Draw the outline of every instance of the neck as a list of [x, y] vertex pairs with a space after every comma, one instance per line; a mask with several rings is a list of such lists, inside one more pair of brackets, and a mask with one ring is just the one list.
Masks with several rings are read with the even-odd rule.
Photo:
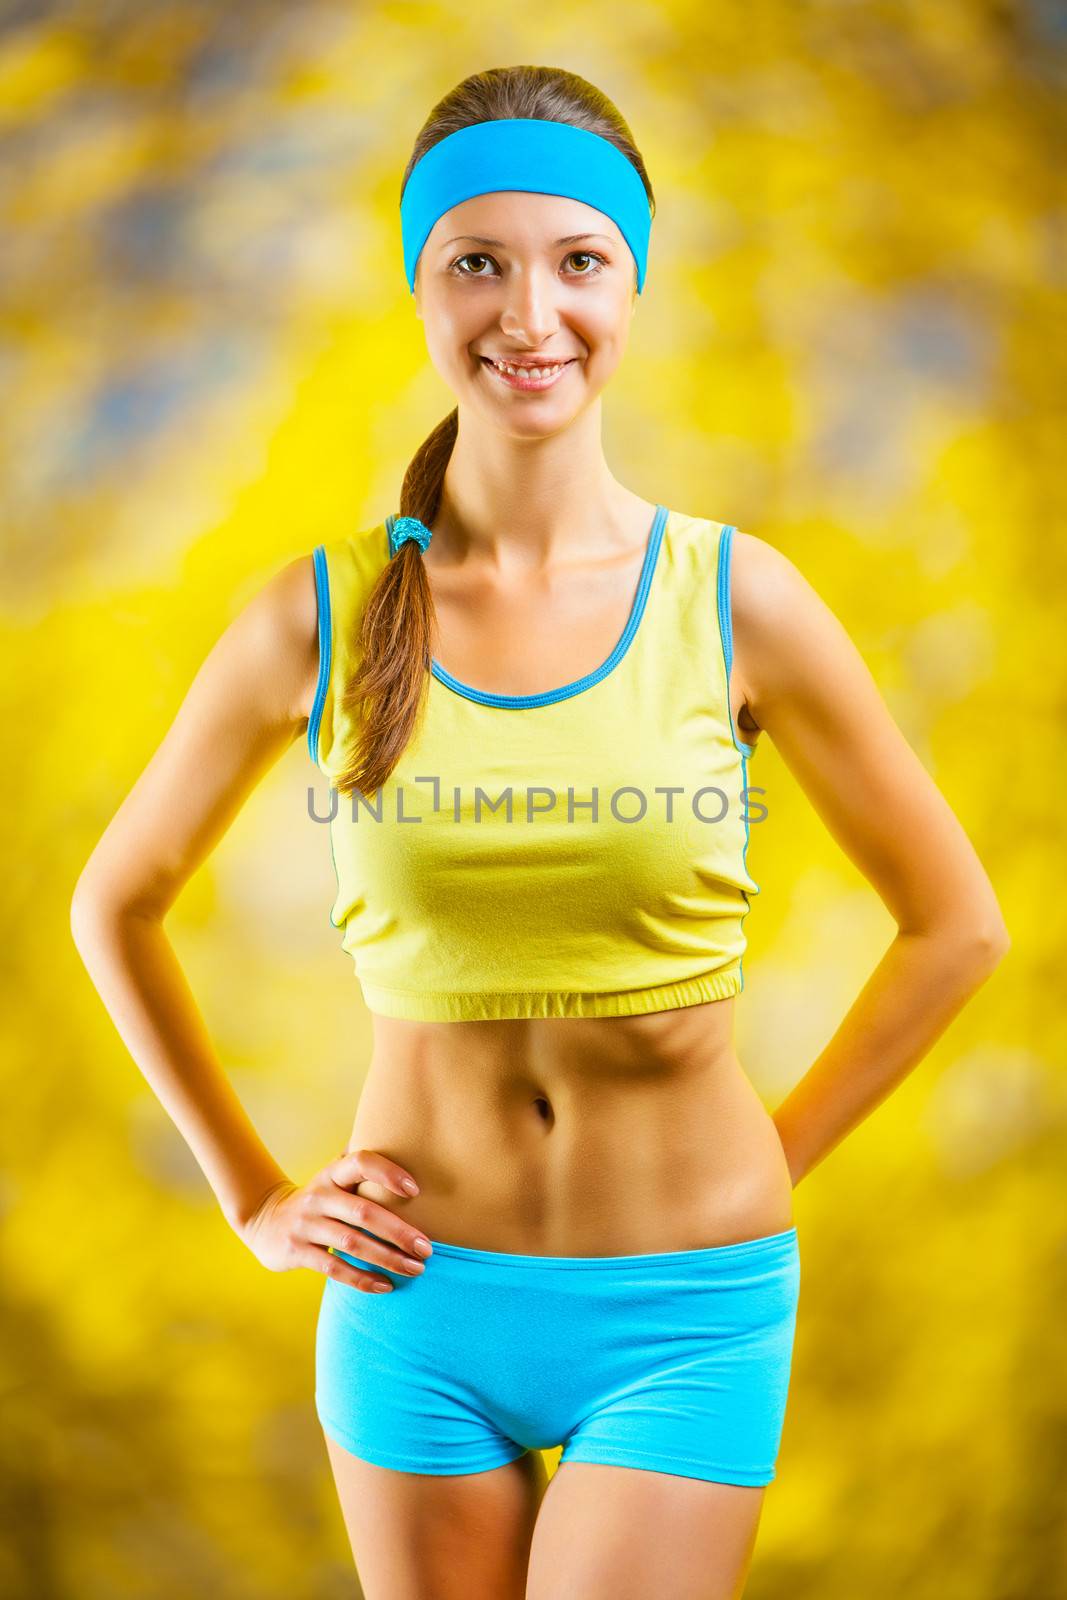
[[613, 477], [603, 456], [599, 401], [562, 433], [540, 438], [521, 438], [488, 430], [478, 418], [465, 421], [462, 407], [455, 445], [444, 478], [431, 549], [442, 565], [472, 558], [494, 567], [515, 562], [537, 568], [576, 558], [583, 550], [591, 555], [603, 554], [606, 545], [631, 543], [635, 507], [643, 503]]

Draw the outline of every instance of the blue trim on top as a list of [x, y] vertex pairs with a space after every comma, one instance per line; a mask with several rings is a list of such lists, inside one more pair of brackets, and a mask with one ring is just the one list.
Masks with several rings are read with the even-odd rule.
[[319, 668], [315, 694], [307, 731], [308, 750], [314, 763], [320, 767], [318, 743], [321, 718], [330, 675], [332, 659], [332, 635], [329, 578], [324, 545], [320, 544], [314, 548], [313, 559], [317, 601]]
[[730, 566], [732, 550], [732, 535], [736, 531], [734, 525], [724, 525], [720, 537], [717, 592], [718, 618], [726, 673], [727, 695], [727, 710], [731, 736], [735, 747], [745, 757], [751, 758], [755, 752], [755, 747], [738, 740], [734, 724], [730, 699], [730, 678], [733, 656], [733, 644], [730, 587]]
[[[750, 826], [747, 813], [748, 807], [747, 802], [744, 798], [747, 787], [747, 759], [742, 751], [741, 760], [741, 783], [740, 794], [742, 798], [745, 835], [742, 850], [742, 869], [746, 875], [751, 876], [747, 863], [747, 854], [750, 836]], [[741, 891], [745, 904], [745, 909], [739, 921], [739, 931], [743, 932], [744, 921], [751, 909], [751, 901], [748, 893], [743, 887]], [[741, 982], [741, 992], [744, 993], [745, 981], [742, 956], [739, 960], [739, 974]], [[759, 892], [760, 886], [753, 877], [752, 881], [756, 884], [756, 891]]]
[[[730, 696], [730, 679], [733, 657], [732, 617], [730, 578], [734, 525], [724, 525], [720, 537], [717, 589], [717, 611], [726, 677], [726, 696], [727, 714], [732, 740], [741, 757], [741, 797], [747, 789], [747, 760], [755, 753], [755, 747], [739, 740], [734, 726]], [[750, 836], [747, 802], [742, 799], [745, 835], [742, 850], [742, 869], [747, 876], [751, 876], [746, 862]], [[741, 930], [752, 905], [747, 890], [741, 889], [745, 905], [739, 924]], [[740, 993], [744, 993], [745, 983], [743, 957], [739, 961]]]
[[[433, 657], [430, 671], [440, 682], [459, 695], [482, 704], [506, 708], [534, 707], [549, 704], [581, 693], [606, 677], [624, 657], [636, 633], [644, 612], [665, 528], [669, 509], [658, 504], [650, 531], [638, 585], [625, 628], [610, 655], [598, 668], [582, 677], [556, 689], [530, 695], [508, 695], [479, 690], [456, 679]], [[386, 524], [389, 534], [395, 518], [389, 516]]]

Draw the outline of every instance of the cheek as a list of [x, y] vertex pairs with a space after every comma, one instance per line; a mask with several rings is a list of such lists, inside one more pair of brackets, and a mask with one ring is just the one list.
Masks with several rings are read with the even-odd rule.
[[463, 341], [463, 328], [459, 318], [443, 309], [435, 311], [432, 324], [432, 339], [434, 347], [441, 357], [447, 359], [450, 352], [454, 351]]
[[464, 381], [469, 377], [474, 361], [470, 347], [474, 336], [467, 336], [463, 329], [451, 326], [442, 320], [434, 324], [433, 337], [427, 337], [427, 348], [432, 362], [440, 376], [450, 382]]
[[575, 319], [573, 326], [578, 336], [584, 339], [593, 356], [602, 355], [610, 356], [624, 347], [631, 321], [631, 315], [628, 302], [618, 305], [613, 302], [591, 311], [580, 320]]
[[612, 368], [621, 358], [625, 348], [626, 333], [617, 324], [613, 323], [589, 331], [589, 346], [591, 363], [601, 371]]
[[423, 318], [428, 340], [436, 355], [445, 360], [454, 359], [454, 353], [475, 341], [486, 318], [462, 296], [454, 296], [440, 291], [426, 297]]

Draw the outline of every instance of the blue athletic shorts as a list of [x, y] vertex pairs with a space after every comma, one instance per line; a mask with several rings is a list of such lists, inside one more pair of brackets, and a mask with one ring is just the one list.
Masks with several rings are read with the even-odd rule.
[[479, 1250], [430, 1239], [434, 1253], [416, 1278], [339, 1251], [349, 1263], [383, 1273], [395, 1284], [391, 1293], [374, 1295], [330, 1278], [325, 1281], [316, 1333], [316, 1411], [325, 1434], [352, 1453], [382, 1467], [433, 1475], [473, 1474], [510, 1462], [530, 1450], [563, 1449], [560, 1462], [606, 1463], [742, 1485], [765, 1485], [774, 1478], [789, 1386], [800, 1277], [796, 1226], [786, 1231], [728, 1245], [679, 1251], [609, 1256], [543, 1256]]

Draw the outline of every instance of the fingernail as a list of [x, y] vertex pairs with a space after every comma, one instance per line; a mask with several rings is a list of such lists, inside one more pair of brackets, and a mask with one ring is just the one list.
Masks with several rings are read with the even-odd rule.
[[428, 1257], [432, 1254], [432, 1247], [429, 1240], [420, 1236], [414, 1240], [414, 1249], [420, 1253]]
[[418, 1186], [411, 1178], [406, 1178], [402, 1180], [402, 1187], [408, 1191], [411, 1195], [416, 1195], [420, 1192]]

